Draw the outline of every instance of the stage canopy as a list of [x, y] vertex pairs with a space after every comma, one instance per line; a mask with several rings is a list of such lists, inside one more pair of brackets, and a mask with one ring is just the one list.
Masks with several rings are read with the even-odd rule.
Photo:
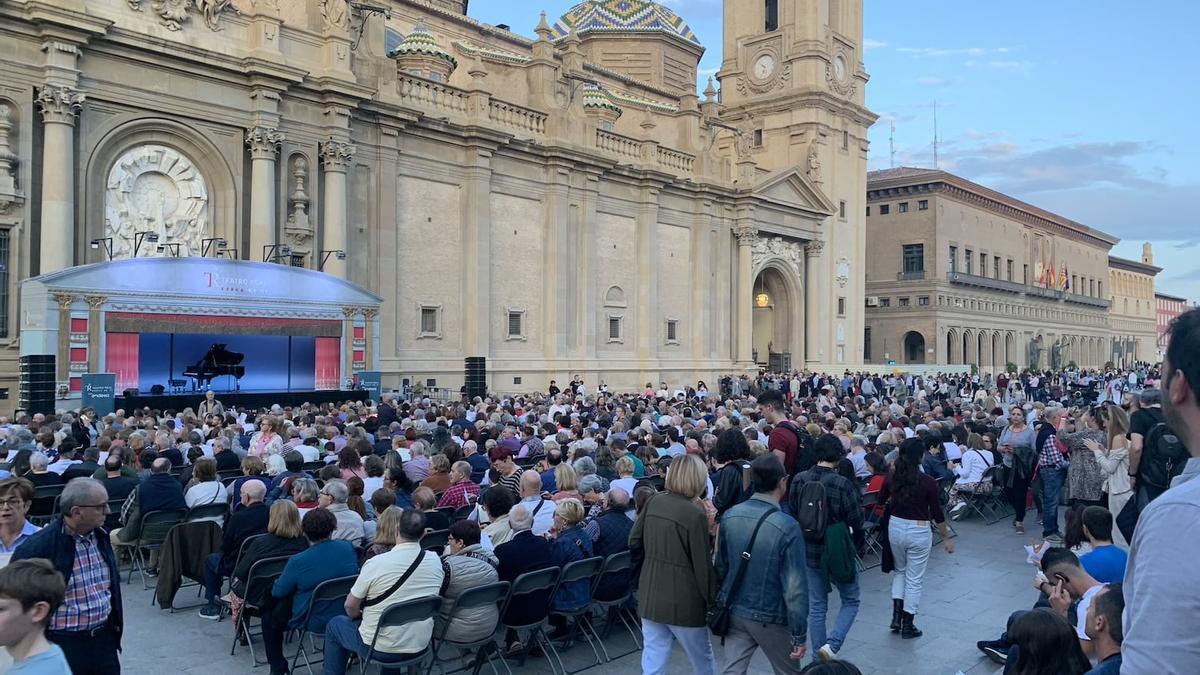
[[[343, 389], [356, 371], [377, 370], [380, 296], [337, 277], [311, 270], [271, 263], [200, 257], [145, 257], [79, 266], [25, 280], [21, 289], [21, 356], [54, 356], [58, 398], [72, 397], [81, 389], [82, 373], [116, 373], [117, 391], [146, 385], [148, 378], [169, 388], [180, 386], [181, 371], [215, 343], [226, 343], [232, 352], [244, 343], [246, 377], [265, 371], [259, 361], [280, 360], [291, 385], [293, 370], [303, 370], [301, 381], [309, 389]], [[267, 388], [283, 388], [277, 376]]]

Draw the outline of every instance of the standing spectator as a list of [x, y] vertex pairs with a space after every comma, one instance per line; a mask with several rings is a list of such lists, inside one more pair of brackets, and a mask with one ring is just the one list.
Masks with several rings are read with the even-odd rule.
[[[750, 473], [750, 452], [749, 445], [741, 431], [733, 428], [724, 431], [719, 435], [713, 454], [713, 462], [718, 467], [713, 478], [714, 492], [712, 499], [719, 520], [726, 511], [749, 498], [752, 491], [745, 481]], [[623, 485], [630, 494], [633, 488], [628, 486], [629, 482], [636, 483], [630, 476]], [[632, 477], [632, 463], [628, 467]], [[626, 475], [622, 473], [622, 479], [626, 479]], [[622, 465], [618, 463], [619, 472]], [[615, 480], [614, 485], [621, 482]]]
[[702, 495], [706, 486], [706, 473], [702, 462], [694, 455], [684, 455], [672, 462], [665, 481], [666, 492], [650, 499], [639, 514], [630, 537], [630, 549], [642, 563], [639, 585], [640, 593], [638, 610], [641, 617], [644, 646], [642, 657], [642, 672], [655, 675], [666, 672], [673, 641], [679, 640], [696, 674], [715, 675], [716, 666], [706, 622], [706, 614], [713, 605], [716, 581], [711, 561], [708, 521], [704, 511], [694, 501]]
[[[832, 660], [842, 647], [858, 613], [860, 588], [851, 531], [858, 532], [862, 529], [862, 511], [858, 486], [834, 470], [844, 454], [841, 442], [833, 434], [823, 434], [816, 440], [815, 467], [794, 477], [789, 493], [792, 500], [792, 508], [802, 527], [814, 509], [824, 510], [826, 521], [824, 530], [812, 532], [804, 531], [808, 606], [808, 629], [815, 658], [825, 661]], [[840, 601], [840, 608], [831, 633], [825, 633], [830, 585], [837, 588]], [[815, 492], [807, 487], [811, 482], [821, 486], [816, 492], [824, 495], [824, 504], [807, 504], [806, 496]], [[894, 611], [900, 604], [893, 600]]]
[[[808, 580], [800, 571], [806, 556], [803, 534], [795, 520], [778, 510], [778, 505], [788, 490], [788, 478], [779, 459], [771, 453], [752, 460], [751, 467], [755, 492], [749, 499], [729, 509], [721, 521], [715, 565], [716, 574], [722, 578], [721, 596], [730, 607], [731, 625], [725, 640], [725, 674], [746, 673], [755, 650], [762, 649], [776, 674], [795, 672], [806, 651]], [[730, 592], [734, 574], [742, 574], [741, 584], [732, 596]], [[757, 526], [758, 531], [751, 551], [749, 542]], [[747, 566], [744, 572], [737, 571], [741, 565]]]
[[248, 537], [267, 532], [270, 514], [264, 503], [266, 490], [264, 484], [256, 481], [247, 484], [242, 491], [242, 499], [245, 507], [230, 516], [229, 521], [223, 529], [221, 550], [208, 556], [205, 562], [205, 588], [207, 605], [199, 611], [199, 617], [211, 620], [220, 620], [221, 613], [217, 603], [217, 598], [223, 578], [232, 573], [243, 543]]
[[1059, 528], [1058, 509], [1069, 463], [1063, 451], [1066, 447], [1061, 445], [1058, 435], [1059, 428], [1063, 420], [1064, 410], [1052, 407], [1045, 410], [1042, 423], [1038, 430], [1036, 444], [1038, 451], [1038, 473], [1042, 483], [1043, 537], [1053, 545], [1061, 545], [1063, 541]]
[[[1128, 444], [1129, 419], [1127, 411], [1117, 405], [1103, 405], [1101, 409], [1101, 415], [1107, 435], [1107, 442], [1104, 446], [1094, 441], [1084, 440], [1086, 447], [1092, 451], [1105, 479], [1103, 487], [1108, 496], [1108, 509], [1114, 518], [1119, 515], [1133, 494], [1129, 471]], [[1113, 534], [1114, 544], [1128, 550], [1129, 544], [1119, 528], [1114, 528]]]
[[[391, 606], [407, 601], [438, 595], [445, 575], [437, 555], [422, 550], [419, 543], [425, 527], [424, 515], [415, 510], [405, 510], [401, 515], [396, 545], [391, 551], [376, 556], [365, 563], [345, 602], [346, 616], [334, 616], [325, 626], [324, 675], [344, 675], [348, 656], [352, 653], [364, 659], [370, 646], [374, 645], [376, 659], [386, 664], [390, 660], [401, 660], [425, 649], [430, 642], [434, 623], [432, 618], [382, 630], [376, 635], [379, 620]], [[414, 571], [399, 588], [389, 591], [410, 568]], [[361, 617], [361, 624], [354, 624]]]
[[782, 395], [776, 390], [771, 389], [762, 393], [757, 399], [759, 411], [768, 424], [774, 426], [768, 440], [768, 447], [783, 463], [788, 475], [811, 468], [815, 463], [812, 453], [805, 445], [804, 432], [791, 421], [787, 419], [785, 412], [786, 404]]
[[107, 493], [99, 480], [80, 477], [65, 487], [59, 499], [61, 515], [53, 519], [46, 527], [19, 546], [12, 557], [12, 561], [34, 558], [48, 558], [66, 581], [65, 601], [53, 614], [47, 627], [47, 638], [61, 647], [74, 675], [111, 675], [120, 673], [119, 650], [123, 626], [120, 576], [111, 544], [101, 528], [108, 512]]
[[47, 639], [46, 629], [51, 617], [63, 603], [66, 589], [64, 578], [47, 559], [33, 559], [13, 563], [0, 570], [0, 627], [0, 645], [4, 646], [13, 660], [12, 668], [7, 671], [13, 675], [70, 675], [71, 671], [62, 649]]
[[903, 441], [891, 476], [882, 485], [879, 502], [890, 505], [891, 513], [888, 526], [888, 538], [895, 562], [892, 584], [892, 596], [894, 605], [892, 631], [899, 631], [903, 639], [919, 638], [923, 633], [913, 624], [919, 609], [923, 579], [932, 546], [932, 535], [927, 521], [935, 521], [944, 540], [943, 545], [946, 553], [954, 553], [954, 542], [949, 533], [939, 501], [937, 483], [930, 477], [920, 472], [920, 463], [924, 444], [917, 437]]
[[[1142, 466], [1142, 460], [1150, 430], [1160, 423], [1166, 422], [1170, 428], [1172, 423], [1165, 418], [1162, 391], [1154, 389], [1147, 389], [1133, 396], [1139, 405], [1131, 412], [1130, 420], [1129, 447], [1130, 467], [1129, 472], [1134, 480], [1134, 489], [1141, 508], [1161, 495], [1169, 487], [1160, 480], [1155, 480], [1147, 476], [1147, 466]], [[1189, 447], [1194, 447], [1184, 442]]]
[[1174, 479], [1171, 489], [1155, 500], [1141, 513], [1132, 545], [1125, 580], [1126, 620], [1122, 670], [1132, 673], [1200, 673], [1200, 633], [1194, 629], [1195, 617], [1200, 616], [1200, 586], [1182, 581], [1181, 572], [1193, 568], [1200, 557], [1200, 480], [1195, 480], [1200, 474], [1200, 309], [1192, 309], [1173, 320], [1163, 366], [1163, 413], [1166, 421], [1191, 454], [1181, 475]]
[[1006, 472], [1006, 483], [1011, 505], [1015, 513], [1013, 525], [1017, 534], [1024, 534], [1024, 521], [1027, 508], [1029, 488], [1036, 465], [1037, 453], [1035, 449], [1036, 434], [1027, 424], [1026, 417], [1021, 408], [1015, 406], [1010, 410], [1009, 423], [1004, 429], [1000, 438], [1000, 447]]
[[1096, 594], [1087, 608], [1085, 630], [1093, 648], [1093, 654], [1098, 664], [1085, 675], [1120, 675], [1122, 662], [1121, 647], [1123, 641], [1122, 624], [1122, 616], [1125, 606], [1121, 584], [1109, 584]]

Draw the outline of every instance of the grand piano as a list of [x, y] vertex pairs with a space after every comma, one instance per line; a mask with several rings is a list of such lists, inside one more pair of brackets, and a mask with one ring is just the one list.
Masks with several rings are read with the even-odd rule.
[[236, 388], [240, 391], [240, 380], [245, 374], [245, 366], [240, 364], [244, 358], [244, 354], [228, 350], [225, 344], [215, 343], [200, 361], [183, 370], [183, 376], [193, 378], [196, 390], [206, 387], [214, 378], [227, 375], [233, 376], [236, 381]]

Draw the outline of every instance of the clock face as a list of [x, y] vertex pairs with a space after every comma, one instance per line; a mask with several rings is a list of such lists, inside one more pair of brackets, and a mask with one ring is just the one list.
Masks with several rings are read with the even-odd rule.
[[761, 54], [755, 61], [753, 67], [753, 73], [754, 77], [760, 80], [764, 80], [771, 76], [775, 67], [775, 58], [770, 54]]
[[834, 58], [833, 67], [834, 77], [840, 82], [844, 81], [846, 76], [846, 65], [844, 57], [840, 54]]

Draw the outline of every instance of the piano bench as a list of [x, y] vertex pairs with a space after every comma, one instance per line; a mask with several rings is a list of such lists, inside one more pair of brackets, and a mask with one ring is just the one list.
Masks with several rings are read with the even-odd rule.
[[172, 393], [181, 393], [185, 392], [188, 381], [181, 379], [168, 379], [168, 384]]

